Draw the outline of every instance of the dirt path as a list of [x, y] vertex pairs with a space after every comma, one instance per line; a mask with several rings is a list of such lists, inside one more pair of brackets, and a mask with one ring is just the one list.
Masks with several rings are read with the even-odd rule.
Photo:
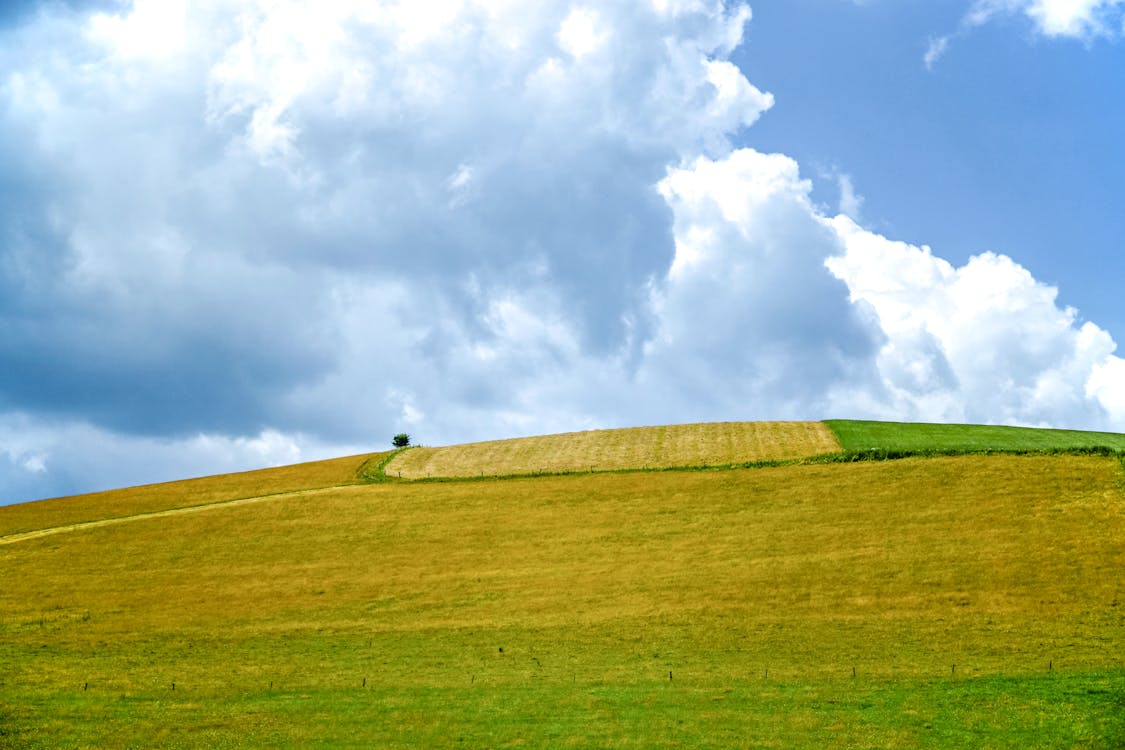
[[82, 522], [0, 536], [0, 546], [39, 538], [56, 534], [114, 525], [131, 522], [200, 512], [218, 508], [225, 508], [273, 500], [312, 495], [364, 485], [348, 484], [312, 489], [263, 495], [218, 502], [201, 505], [184, 507], [92, 521]]

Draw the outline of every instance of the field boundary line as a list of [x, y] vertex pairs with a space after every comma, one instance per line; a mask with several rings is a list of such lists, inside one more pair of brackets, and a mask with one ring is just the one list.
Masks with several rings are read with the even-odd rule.
[[1099, 447], [1029, 449], [883, 449], [847, 450], [793, 458], [710, 464], [562, 470], [551, 470], [498, 474], [434, 476], [413, 478], [398, 478], [389, 476], [369, 482], [373, 484], [380, 482], [410, 484], [426, 484], [512, 480], [537, 478], [621, 474], [747, 470], [802, 466], [856, 463], [874, 463], [900, 460], [978, 456], [983, 457], [1008, 456], [1040, 457], [1061, 456], [1083, 456], [1116, 458], [1121, 464], [1125, 484], [1125, 451]]
[[367, 486], [360, 484], [342, 484], [337, 485], [238, 498], [210, 503], [135, 514], [75, 523], [16, 533], [0, 537], [0, 546], [50, 536], [56, 534], [102, 527], [137, 521], [195, 513], [217, 508], [226, 508], [255, 503], [292, 497], [312, 495], [336, 490]]

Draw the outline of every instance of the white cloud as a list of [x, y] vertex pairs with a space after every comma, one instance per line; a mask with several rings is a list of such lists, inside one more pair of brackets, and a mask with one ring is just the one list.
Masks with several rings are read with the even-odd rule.
[[176, 438], [157, 438], [118, 433], [81, 422], [46, 420], [25, 414], [0, 414], [0, 499], [0, 504], [43, 496], [55, 496], [197, 476], [238, 471], [359, 453], [389, 447], [389, 434], [378, 446], [342, 443], [328, 443], [308, 435], [267, 430], [255, 435], [233, 437], [206, 433]]
[[134, 0], [131, 12], [126, 15], [107, 13], [97, 13], [89, 21], [88, 32], [92, 39], [106, 46], [111, 52], [124, 58], [151, 61], [174, 57], [183, 51], [187, 43], [186, 32], [188, 25], [187, 0]]
[[950, 42], [950, 36], [947, 35], [931, 39], [928, 44], [927, 49], [923, 57], [923, 61], [927, 70], [932, 70], [934, 66], [945, 54], [948, 50]]
[[575, 8], [569, 13], [560, 26], [557, 36], [560, 44], [565, 51], [575, 58], [581, 59], [602, 48], [608, 41], [611, 32], [604, 27], [604, 22], [596, 12], [586, 8]]
[[[1120, 26], [1120, 10], [1121, 0], [1033, 0], [1025, 11], [1043, 33], [1049, 36], [1059, 36], [1082, 37], [1118, 33]], [[1118, 23], [1111, 23], [1112, 19], [1117, 19]]]
[[736, 418], [750, 411], [756, 418], [818, 415], [1124, 429], [1125, 380], [1112, 337], [1092, 323], [1080, 321], [1075, 310], [1057, 305], [1057, 290], [1034, 279], [1029, 272], [1005, 256], [985, 252], [958, 269], [926, 249], [892, 241], [864, 229], [848, 216], [823, 217], [809, 198], [810, 187], [790, 158], [742, 149], [719, 161], [703, 159], [669, 173], [660, 188], [674, 210], [677, 252], [666, 281], [654, 294], [658, 335], [648, 347], [637, 380], [661, 396], [665, 409], [678, 405], [685, 392], [695, 393], [691, 406]]
[[1095, 398], [1112, 417], [1111, 425], [1118, 430], [1125, 431], [1125, 360], [1112, 355], [1093, 367], [1086, 385], [1086, 392], [1089, 397]]
[[1030, 21], [1036, 33], [1049, 38], [1068, 38], [1088, 41], [1098, 37], [1117, 37], [1125, 35], [1125, 0], [975, 0], [961, 19], [960, 28], [954, 33], [931, 39], [923, 56], [923, 62], [930, 71], [948, 51], [953, 40], [1002, 16], [1022, 15]]
[[[336, 293], [344, 282], [376, 287], [402, 280], [408, 298], [434, 298], [454, 331], [495, 340], [487, 322], [494, 302], [535, 284], [567, 299], [566, 312], [581, 343], [605, 355], [643, 338], [649, 279], [662, 274], [673, 253], [669, 212], [654, 187], [669, 163], [706, 149], [722, 150], [728, 136], [756, 118], [772, 101], [721, 58], [739, 40], [749, 10], [712, 1], [666, 13], [627, 2], [598, 4], [504, 2], [382, 3], [215, 2], [190, 5], [174, 61], [137, 59], [139, 38], [175, 27], [154, 3], [123, 6], [115, 13], [37, 17], [5, 38], [0, 126], [10, 199], [0, 207], [5, 232], [0, 318], [6, 327], [0, 357], [6, 364], [0, 386], [8, 402], [129, 431], [251, 431], [299, 423], [352, 422], [341, 402], [326, 416], [285, 412], [286, 396], [341, 369], [359, 369], [368, 383], [388, 355], [376, 349], [358, 361], [345, 348]], [[586, 18], [612, 54], [595, 66], [559, 58], [556, 35], [567, 19]], [[406, 313], [398, 308], [379, 321], [392, 326]], [[462, 281], [478, 278], [478, 291], [469, 295]]]
[[965, 17], [965, 23], [970, 26], [980, 26], [1001, 14], [1022, 13], [1033, 22], [1037, 31], [1046, 36], [1083, 38], [1120, 33], [1122, 14], [1122, 0], [977, 0]]
[[1109, 334], [1092, 323], [1079, 321], [1076, 310], [1057, 306], [1057, 290], [1034, 279], [1029, 272], [1006, 256], [986, 253], [974, 257], [960, 269], [933, 255], [930, 250], [888, 240], [841, 216], [830, 221], [847, 246], [846, 254], [829, 260], [827, 266], [850, 286], [852, 299], [871, 305], [887, 338], [877, 360], [881, 376], [894, 398], [890, 411], [922, 419], [1106, 428], [1125, 428], [1115, 404], [1125, 391], [1125, 379], [1112, 384], [1106, 374], [1116, 369], [1115, 344]]
[[881, 336], [863, 310], [848, 303], [846, 287], [824, 269], [824, 259], [844, 251], [836, 234], [823, 225], [809, 197], [811, 184], [800, 177], [797, 163], [786, 156], [740, 149], [717, 161], [702, 157], [683, 167], [671, 170], [660, 186], [675, 215], [676, 255], [665, 281], [653, 291], [658, 334], [648, 346], [638, 379], [664, 394], [663, 404], [706, 411], [709, 418], [779, 418], [832, 413], [836, 393], [872, 387], [874, 371], [869, 365]]
[[860, 217], [860, 213], [865, 200], [856, 190], [851, 176], [841, 173], [836, 176], [840, 195], [838, 206], [838, 212], [858, 221]]

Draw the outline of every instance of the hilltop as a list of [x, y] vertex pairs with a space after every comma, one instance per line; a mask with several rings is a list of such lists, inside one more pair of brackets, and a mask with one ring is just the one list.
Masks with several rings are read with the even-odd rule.
[[1121, 746], [1125, 740], [1125, 616], [1121, 602], [1125, 551], [1122, 435], [987, 427], [830, 421], [825, 423], [736, 423], [638, 428], [382, 453], [0, 508], [0, 747], [253, 746], [506, 747], [515, 746], [638, 747], [932, 747]]
[[611, 471], [753, 467], [774, 466], [786, 463], [846, 461], [923, 456], [993, 453], [1098, 453], [1109, 455], [1125, 451], [1125, 434], [1000, 426], [879, 422], [852, 420], [831, 420], [823, 422], [723, 422], [602, 430], [465, 444], [438, 448], [414, 448], [391, 457], [382, 467], [387, 476], [408, 479], [489, 477]]

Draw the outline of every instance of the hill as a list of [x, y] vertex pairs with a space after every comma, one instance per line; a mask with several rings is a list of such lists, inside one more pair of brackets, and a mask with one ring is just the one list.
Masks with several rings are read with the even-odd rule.
[[[390, 454], [346, 459], [177, 488], [174, 484], [111, 499], [67, 499], [67, 518], [113, 521], [0, 545], [0, 747], [231, 747], [544, 747], [1120, 747], [1125, 739], [1125, 620], [1121, 603], [1125, 550], [1122, 468], [1116, 455], [961, 455], [838, 463], [786, 458], [784, 465], [497, 478], [473, 480], [363, 482]], [[29, 530], [35, 511], [0, 507], [0, 528]], [[43, 524], [65, 518], [45, 502]]]
[[376, 453], [279, 467], [141, 486], [0, 507], [0, 543], [5, 536], [31, 531], [214, 504], [366, 482], [361, 472], [364, 466], [375, 465], [390, 453]]
[[879, 422], [854, 420], [830, 420], [823, 422], [774, 422], [708, 423], [601, 430], [463, 444], [443, 447], [416, 447], [391, 457], [384, 467], [388, 477], [408, 480], [516, 476], [591, 472], [734, 467], [748, 468], [799, 462], [824, 462], [940, 455], [958, 455], [982, 453], [1098, 453], [1109, 455], [1125, 451], [1125, 434], [1002, 426]]

